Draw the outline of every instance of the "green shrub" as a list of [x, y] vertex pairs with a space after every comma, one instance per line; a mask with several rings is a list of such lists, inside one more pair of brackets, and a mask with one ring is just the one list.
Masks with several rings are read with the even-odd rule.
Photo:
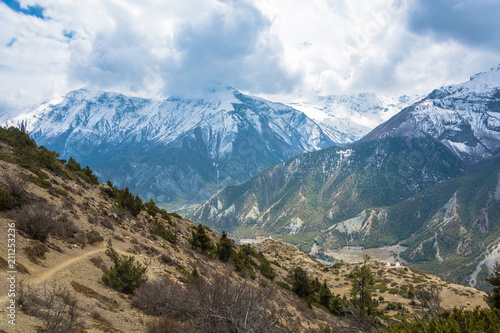
[[169, 228], [165, 228], [164, 224], [160, 221], [158, 221], [152, 229], [152, 232], [157, 235], [173, 244], [177, 244], [177, 237]]
[[58, 194], [59, 194], [63, 196], [67, 196], [68, 194], [69, 193], [65, 190], [58, 187], [54, 187], [53, 189], [55, 193], [56, 192]]
[[144, 204], [144, 206], [146, 210], [149, 215], [154, 216], [158, 213], [160, 212], [160, 210], [158, 206], [156, 204], [153, 198], [150, 198], [149, 201]]
[[390, 333], [403, 332], [413, 333], [450, 332], [462, 333], [477, 332], [500, 332], [500, 311], [497, 309], [486, 309], [477, 307], [473, 310], [467, 310], [455, 308], [450, 311], [445, 311], [438, 313], [430, 318], [416, 318], [412, 321], [405, 321], [395, 324], [391, 324], [387, 327], [383, 328], [381, 331]]
[[70, 157], [66, 164], [66, 168], [70, 171], [71, 171], [90, 184], [99, 184], [98, 177], [94, 175], [92, 170], [87, 166], [84, 168], [81, 167], [79, 163], [75, 161], [72, 157]]
[[13, 199], [11, 195], [7, 192], [2, 190], [0, 190], [0, 211], [2, 211], [7, 210], [11, 208], [13, 203]]
[[234, 251], [234, 248], [233, 241], [227, 237], [227, 234], [224, 230], [219, 241], [216, 246], [216, 254], [219, 259], [224, 262], [228, 262], [233, 255]]
[[289, 284], [285, 283], [287, 282], [280, 281], [276, 281], [276, 285], [277, 285], [287, 290], [290, 290], [291, 292], [292, 289]]
[[272, 280], [276, 277], [276, 274], [273, 269], [270, 262], [266, 259], [262, 252], [259, 252], [256, 256], [260, 264], [256, 267], [263, 275]]
[[203, 225], [199, 224], [196, 228], [196, 233], [194, 230], [192, 233], [192, 238], [190, 239], [190, 243], [193, 249], [200, 249], [202, 253], [206, 253], [212, 249], [214, 247], [209, 236], [206, 234], [205, 229]]
[[135, 263], [135, 257], [131, 256], [120, 256], [112, 246], [111, 241], [108, 241], [108, 245], [105, 254], [112, 260], [114, 265], [103, 273], [102, 280], [104, 284], [118, 291], [126, 293], [131, 293], [147, 281], [146, 271], [147, 267], [139, 263]]

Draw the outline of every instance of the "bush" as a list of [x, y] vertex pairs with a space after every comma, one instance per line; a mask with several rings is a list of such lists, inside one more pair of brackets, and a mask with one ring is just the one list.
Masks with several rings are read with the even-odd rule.
[[159, 221], [158, 220], [153, 228], [152, 227], [152, 232], [162, 238], [168, 241], [173, 244], [177, 244], [177, 237], [169, 228], [165, 228], [163, 222]]
[[2, 211], [7, 210], [12, 208], [13, 200], [12, 196], [8, 192], [1, 190], [0, 191], [0, 211]]
[[156, 204], [153, 198], [150, 198], [149, 201], [144, 204], [144, 206], [146, 210], [149, 215], [154, 216], [158, 213], [160, 212], [160, 210], [158, 206]]
[[163, 318], [158, 318], [151, 321], [147, 324], [147, 333], [166, 333], [164, 332], [172, 333], [199, 332], [193, 326], [187, 323], [182, 323], [176, 320], [169, 317], [161, 317]]
[[233, 241], [227, 237], [227, 234], [224, 230], [219, 241], [217, 244], [216, 249], [216, 254], [219, 259], [224, 262], [228, 262], [232, 255], [233, 255], [234, 249]]
[[311, 296], [314, 292], [312, 288], [311, 283], [308, 278], [307, 273], [305, 270], [298, 266], [293, 268], [287, 277], [290, 279], [292, 287], [292, 291], [302, 298], [307, 299]]
[[206, 253], [212, 249], [214, 247], [209, 236], [206, 234], [205, 229], [203, 225], [199, 224], [196, 229], [196, 232], [192, 231], [192, 238], [190, 239], [190, 243], [193, 249], [200, 249], [202, 253]]
[[19, 206], [25, 202], [27, 198], [27, 190], [29, 187], [29, 183], [27, 178], [23, 175], [21, 176], [15, 175], [11, 172], [3, 172], [2, 177], [3, 178], [2, 183], [7, 191], [11, 195], [12, 199], [12, 204], [15, 206]]
[[68, 241], [73, 243], [80, 242], [84, 245], [84, 238], [82, 242], [80, 235], [80, 231], [69, 218], [67, 214], [59, 214], [54, 206], [46, 205], [41, 205], [37, 206], [32, 205], [28, 206], [24, 206], [16, 212], [18, 216], [18, 228], [25, 233], [29, 238], [43, 242], [45, 242], [49, 235], [59, 236]]
[[102, 280], [104, 284], [118, 291], [126, 293], [131, 293], [147, 281], [146, 271], [147, 267], [139, 263], [135, 263], [135, 257], [131, 256], [120, 256], [112, 246], [111, 241], [108, 241], [107, 249], [105, 253], [113, 262], [114, 266], [105, 271], [102, 277]]
[[44, 327], [45, 331], [53, 333], [61, 333], [74, 332], [83, 329], [84, 324], [81, 318], [81, 312], [77, 303], [77, 298], [73, 295], [69, 289], [54, 282], [49, 287], [45, 286], [42, 290], [29, 285], [25, 285], [21, 282], [18, 287], [17, 294], [17, 303], [22, 311], [29, 315], [41, 318], [44, 322]]
[[92, 184], [99, 184], [98, 177], [94, 175], [92, 170], [87, 165], [85, 168], [81, 168], [80, 164], [77, 162], [71, 157], [70, 157], [66, 164], [66, 169], [74, 173], [87, 182], [87, 183]]
[[125, 189], [121, 190], [114, 187], [113, 190], [113, 197], [117, 199], [118, 204], [118, 208], [130, 211], [133, 216], [137, 216], [140, 212], [142, 207], [142, 200], [137, 196], [134, 197], [126, 186]]
[[202, 332], [279, 332], [284, 331], [277, 325], [280, 318], [276, 316], [270, 316], [267, 312], [269, 295], [244, 283], [239, 284], [233, 283], [227, 278], [216, 275], [211, 283], [203, 282], [196, 284], [181, 285], [171, 281], [166, 277], [156, 281], [147, 283], [137, 290], [132, 301], [132, 305], [151, 315], [168, 317], [189, 324]]

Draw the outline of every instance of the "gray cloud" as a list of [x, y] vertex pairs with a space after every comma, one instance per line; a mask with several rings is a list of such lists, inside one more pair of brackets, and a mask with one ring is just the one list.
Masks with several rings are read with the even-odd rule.
[[120, 87], [132, 91], [137, 91], [143, 89], [145, 81], [152, 65], [157, 62], [146, 42], [147, 38], [139, 33], [131, 30], [130, 25], [122, 21], [118, 21], [114, 30], [107, 32], [101, 32], [96, 35], [92, 43], [90, 52], [83, 52], [79, 49], [75, 49], [71, 57], [69, 64], [68, 76], [72, 79], [83, 83], [91, 87], [105, 89]]
[[483, 0], [479, 1], [471, 0], [454, 1], [448, 0], [422, 0], [420, 1], [415, 1], [410, 12], [408, 25], [411, 31], [420, 34], [430, 34], [439, 39], [452, 39], [472, 47], [479, 47], [496, 51], [500, 51], [500, 22], [499, 18], [500, 10], [500, 2], [496, 0]]
[[298, 76], [289, 73], [281, 63], [282, 50], [280, 41], [268, 35], [270, 21], [259, 11], [247, 2], [224, 1], [225, 10], [214, 12], [202, 21], [183, 24], [174, 37], [173, 47], [181, 56], [175, 59], [167, 58], [161, 65], [162, 75], [166, 83], [165, 92], [169, 94], [181, 94], [208, 89], [220, 83], [256, 93], [260, 92], [275, 93], [282, 91], [290, 91], [298, 80]]

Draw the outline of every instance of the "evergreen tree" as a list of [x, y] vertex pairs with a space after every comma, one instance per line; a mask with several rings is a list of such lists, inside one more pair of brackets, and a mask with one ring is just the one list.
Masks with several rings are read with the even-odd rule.
[[371, 315], [375, 307], [375, 303], [372, 298], [371, 289], [374, 283], [374, 276], [367, 264], [370, 258], [367, 255], [362, 266], [357, 266], [353, 271], [353, 279], [351, 293], [351, 300], [352, 304], [356, 306], [359, 310], [362, 316], [367, 315]]
[[234, 250], [233, 245], [233, 241], [227, 237], [227, 234], [224, 230], [218, 243], [217, 244], [216, 250], [217, 256], [221, 261], [225, 262], [229, 261], [229, 260], [233, 254]]
[[197, 248], [201, 249], [202, 253], [206, 253], [207, 252], [213, 248], [213, 245], [210, 238], [206, 233], [205, 229], [203, 225], [199, 224], [197, 227], [196, 232], [192, 231], [192, 238], [190, 241], [191, 245], [193, 249], [197, 249]]
[[333, 296], [331, 292], [326, 283], [326, 280], [323, 281], [325, 282], [321, 285], [319, 293], [319, 303], [325, 307], [326, 308], [330, 310], [332, 300]]
[[146, 270], [148, 268], [140, 263], [135, 263], [135, 257], [131, 256], [120, 256], [112, 246], [111, 240], [109, 240], [106, 252], [105, 253], [112, 261], [114, 265], [103, 273], [102, 279], [103, 283], [121, 292], [127, 293], [131, 293], [147, 281]]
[[486, 297], [486, 301], [491, 308], [493, 308], [500, 309], [500, 263], [497, 261], [493, 269], [494, 276], [485, 280], [494, 286], [493, 291], [494, 292], [490, 294]]
[[292, 287], [292, 291], [302, 298], [307, 299], [312, 295], [313, 289], [311, 284], [308, 278], [307, 273], [303, 268], [297, 266], [290, 271], [289, 276], [291, 283]]
[[160, 210], [158, 206], [156, 204], [153, 198], [150, 198], [149, 201], [144, 204], [145, 207], [148, 214], [152, 216], [155, 216]]

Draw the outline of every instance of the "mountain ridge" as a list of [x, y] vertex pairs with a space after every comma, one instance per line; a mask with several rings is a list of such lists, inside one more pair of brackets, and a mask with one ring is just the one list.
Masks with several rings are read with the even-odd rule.
[[[483, 239], [485, 245], [472, 248], [474, 266], [479, 263], [474, 260], [484, 256], [493, 239], [484, 240], [484, 230], [479, 227], [488, 221], [488, 210], [493, 217], [500, 203], [485, 184], [498, 183], [497, 171], [492, 171], [485, 166], [497, 156], [500, 145], [500, 128], [491, 125], [500, 114], [497, 104], [500, 100], [500, 67], [492, 69], [493, 73], [484, 73], [474, 76], [472, 81], [434, 91], [426, 98], [403, 110], [356, 143], [340, 147], [333, 147], [294, 157], [255, 176], [247, 182], [221, 190], [196, 210], [191, 217], [195, 221], [203, 221], [216, 228], [230, 230], [234, 237], [245, 238], [270, 235], [302, 246], [307, 252], [316, 244], [325, 250], [354, 245], [369, 247], [397, 244], [407, 240], [413, 252], [424, 245], [423, 255], [413, 256], [407, 252], [403, 254], [409, 262], [428, 263], [434, 271], [447, 276], [452, 270], [450, 265], [453, 261], [468, 260], [472, 263], [470, 255], [463, 257], [461, 252], [471, 240]], [[464, 208], [458, 210], [458, 222], [443, 224], [444, 231], [435, 230], [431, 236], [410, 242], [412, 234], [424, 235], [432, 225], [429, 221], [443, 219], [437, 212], [442, 210], [451, 214], [447, 207], [455, 207], [457, 203]], [[468, 177], [474, 172], [485, 173], [481, 187], [475, 187], [466, 182], [458, 197], [453, 200], [453, 193], [441, 193], [444, 189], [454, 187], [458, 190], [462, 177]], [[464, 193], [477, 193], [477, 198], [464, 200]], [[424, 193], [434, 200], [420, 199], [419, 193]], [[491, 200], [479, 200], [479, 193], [489, 196]], [[455, 278], [460, 281], [471, 280], [469, 275]], [[497, 224], [494, 219], [489, 222], [494, 231]], [[474, 267], [469, 266], [463, 273], [470, 274]], [[428, 210], [425, 216], [417, 202]], [[436, 263], [444, 261], [440, 271]]]

